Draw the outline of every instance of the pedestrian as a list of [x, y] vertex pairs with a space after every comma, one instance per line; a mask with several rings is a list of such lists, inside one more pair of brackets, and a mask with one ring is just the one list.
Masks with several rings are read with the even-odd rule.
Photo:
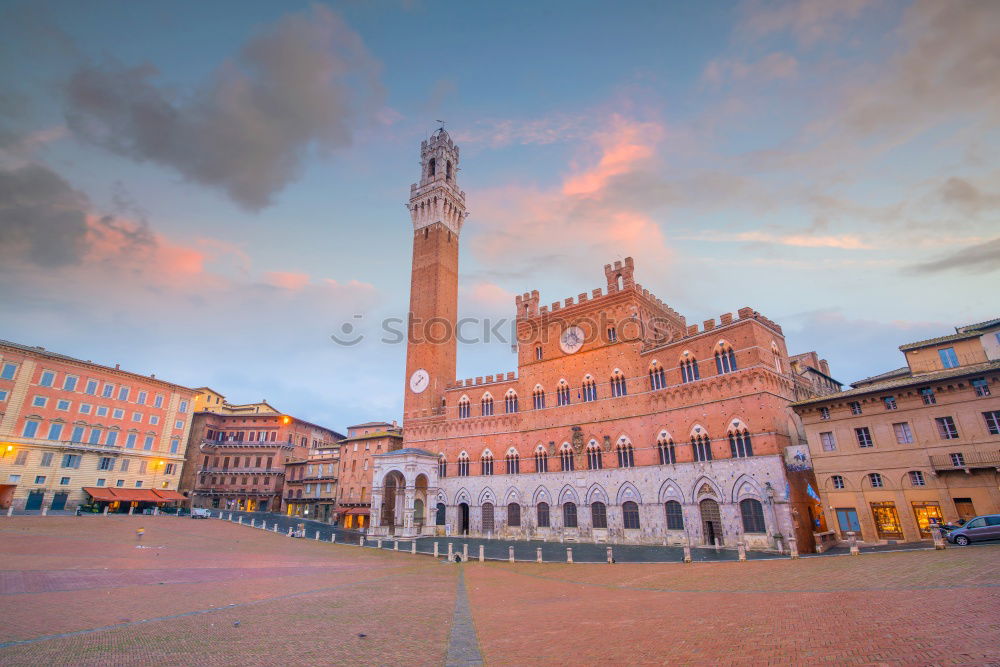
[[139, 527], [136, 531], [137, 543], [141, 545], [143, 535], [145, 531], [143, 527]]

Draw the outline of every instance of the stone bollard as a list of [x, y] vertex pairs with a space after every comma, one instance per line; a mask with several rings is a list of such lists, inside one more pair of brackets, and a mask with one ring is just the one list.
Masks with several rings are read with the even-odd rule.
[[106, 516], [108, 515], [108, 508], [106, 505], [103, 510], [103, 515]]
[[332, 543], [336, 543], [336, 533], [334, 532], [332, 532], [330, 542]]
[[799, 553], [797, 547], [797, 539], [793, 536], [788, 538], [789, 555], [791, 559], [799, 559]]
[[41, 511], [41, 516], [47, 516], [48, 508], [43, 507]]
[[691, 550], [690, 537], [687, 537], [683, 548], [683, 563], [692, 563], [692, 555]]
[[448, 543], [448, 561], [451, 562], [454, 560], [453, 547], [453, 543]]
[[434, 558], [439, 558], [439, 543], [434, 541], [433, 546], [433, 554]]
[[14, 509], [13, 506], [10, 506], [7, 511], [7, 515], [8, 517], [12, 517]]
[[153, 516], [158, 516], [159, 514], [159, 507], [154, 507], [153, 510]]
[[569, 563], [573, 563], [573, 556], [572, 549], [571, 547], [566, 549], [566, 555], [568, 564]]
[[279, 527], [277, 521], [275, 521], [273, 528], [273, 532], [278, 533], [279, 531]]
[[251, 517], [251, 522], [250, 526], [252, 527], [256, 527], [255, 518], [253, 517]]
[[414, 556], [417, 552], [416, 546], [417, 548], [416, 540], [412, 540], [411, 543], [411, 548], [410, 553]]
[[738, 562], [744, 562], [747, 560], [745, 543], [742, 540], [737, 543], [738, 551]]
[[365, 540], [364, 536], [360, 536], [362, 537], [359, 537], [359, 546], [364, 547], [365, 545]]
[[393, 549], [394, 551], [398, 551], [398, 540], [394, 540], [393, 543], [394, 544]]
[[243, 516], [239, 516], [241, 517], [238, 517], [238, 524], [241, 525], [243, 524]]
[[134, 511], [134, 507], [130, 505], [128, 512], [128, 516], [132, 516]]
[[508, 549], [508, 559], [511, 563], [515, 562], [514, 551], [514, 550], [513, 546], [509, 546]]
[[377, 548], [381, 549], [382, 547], [382, 541], [383, 540], [379, 539], [377, 541], [376, 539]]
[[542, 548], [538, 547], [537, 549], [536, 547], [536, 562], [540, 562], [539, 563], [543, 562], [542, 552]]
[[463, 546], [463, 551], [462, 558], [463, 562], [467, 562], [468, 560], [468, 543], [464, 543]]
[[943, 536], [940, 526], [937, 524], [931, 524], [931, 531], [935, 550], [944, 550], [946, 547], [946, 542]]
[[315, 535], [315, 540], [318, 541], [320, 540], [320, 532], [317, 528]]
[[232, 521], [233, 516], [231, 511], [228, 515], [228, 520], [231, 521]]
[[859, 555], [860, 552], [857, 544], [855, 531], [848, 531], [847, 534], [849, 546], [849, 551], [850, 555], [855, 556]]
[[714, 541], [714, 546], [717, 553], [721, 548], [721, 542], [720, 538], [716, 537]]
[[479, 562], [484, 562], [484, 545], [480, 544], [482, 545], [479, 545]]
[[287, 536], [290, 537], [292, 536], [293, 530], [291, 526], [290, 525], [287, 532]]
[[614, 563], [613, 551], [613, 547], [608, 546], [606, 550], [606, 555], [607, 563], [610, 564]]

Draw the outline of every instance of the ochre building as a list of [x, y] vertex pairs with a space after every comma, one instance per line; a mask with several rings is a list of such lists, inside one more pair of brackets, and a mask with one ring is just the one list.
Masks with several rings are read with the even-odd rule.
[[336, 508], [340, 450], [338, 446], [330, 449], [316, 450], [303, 460], [290, 460], [285, 463], [284, 512], [290, 516], [297, 516], [327, 522], [334, 522], [337, 515]]
[[[734, 545], [741, 540], [756, 548], [785, 548], [793, 535], [803, 550], [811, 549], [814, 532], [824, 531], [824, 517], [813, 499], [804, 435], [789, 404], [798, 397], [816, 395], [819, 382], [802, 369], [793, 370], [780, 326], [749, 307], [693, 324], [636, 282], [632, 258], [603, 266], [603, 285], [544, 306], [537, 290], [515, 297], [518, 369], [456, 380], [456, 342], [459, 242], [466, 218], [465, 196], [456, 183], [460, 151], [443, 128], [421, 145], [422, 178], [410, 188], [413, 251], [404, 407], [403, 450], [375, 456], [372, 531], [377, 534], [450, 533], [657, 544], [690, 541], [697, 545]], [[798, 358], [799, 366], [823, 364], [814, 355]], [[829, 368], [816, 369], [828, 379]]]
[[855, 383], [846, 391], [796, 403], [794, 407], [804, 423], [828, 525], [842, 536], [853, 531], [866, 542], [911, 541], [931, 538], [931, 521], [952, 521], [1000, 511], [1000, 319], [957, 328], [954, 334], [900, 346], [908, 365]]
[[369, 527], [374, 469], [373, 456], [398, 450], [402, 447], [402, 433], [396, 422], [386, 422], [374, 421], [348, 426], [348, 436], [340, 444], [340, 470], [337, 509], [338, 514], [337, 521], [342, 527], [350, 529], [364, 529]]
[[35, 347], [0, 340], [0, 509], [47, 511], [69, 510], [88, 503], [117, 512], [171, 504], [184, 499], [177, 491], [190, 425], [194, 390], [148, 376], [98, 364]]

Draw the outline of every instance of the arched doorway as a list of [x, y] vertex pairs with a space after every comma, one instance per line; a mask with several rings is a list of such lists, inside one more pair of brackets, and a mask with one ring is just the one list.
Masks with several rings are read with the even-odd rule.
[[443, 503], [437, 503], [436, 508], [436, 518], [435, 522], [437, 526], [444, 526], [446, 522], [446, 505]]
[[392, 471], [385, 476], [383, 487], [382, 505], [380, 515], [380, 524], [386, 528], [389, 535], [394, 535], [396, 526], [401, 526], [401, 520], [397, 511], [398, 503], [405, 487], [405, 480], [398, 471]]
[[428, 492], [428, 476], [422, 473], [417, 475], [414, 486], [413, 524], [418, 534], [422, 532], [424, 526], [428, 520], [427, 514]]
[[720, 544], [724, 543], [723, 532], [722, 528], [720, 510], [717, 502], [712, 499], [704, 499], [699, 503], [703, 526], [703, 533], [706, 545], [714, 545], [717, 539]]
[[425, 509], [423, 500], [418, 498], [414, 500], [414, 526], [417, 528], [418, 532], [422, 529], [425, 522]]
[[469, 530], [469, 505], [463, 502], [459, 506], [460, 513], [459, 534], [468, 534]]
[[494, 504], [487, 502], [482, 505], [482, 533], [492, 533], [494, 530]]

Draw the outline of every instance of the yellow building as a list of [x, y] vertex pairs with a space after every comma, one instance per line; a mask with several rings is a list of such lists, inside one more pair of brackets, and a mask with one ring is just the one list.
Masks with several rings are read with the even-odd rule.
[[231, 404], [226, 401], [224, 396], [208, 387], [199, 387], [194, 391], [198, 392], [194, 400], [194, 412], [209, 412], [228, 415], [281, 414], [265, 400], [256, 403], [244, 404]]
[[958, 328], [954, 334], [900, 346], [908, 365], [852, 384], [852, 389], [792, 404], [804, 424], [828, 525], [843, 534], [853, 530], [866, 542], [911, 541], [930, 538], [930, 524], [936, 520], [950, 522], [1000, 510], [1000, 318]]

